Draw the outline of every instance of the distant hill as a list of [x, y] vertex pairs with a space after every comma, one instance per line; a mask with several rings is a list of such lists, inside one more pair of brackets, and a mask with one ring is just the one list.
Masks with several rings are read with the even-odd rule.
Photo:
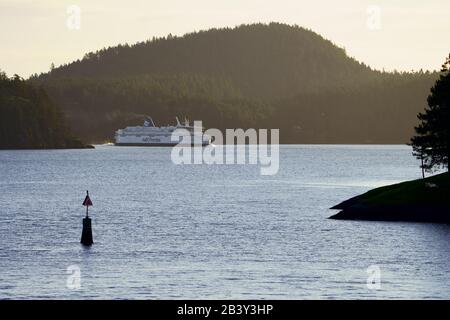
[[86, 54], [84, 58], [54, 69], [48, 73], [32, 77], [31, 81], [42, 84], [54, 100], [62, 106], [75, 132], [91, 142], [111, 139], [115, 129], [126, 125], [140, 123], [143, 114], [149, 114], [159, 123], [172, 122], [175, 115], [204, 120], [204, 126], [217, 128], [252, 127], [280, 128], [281, 142], [306, 143], [406, 143], [412, 135], [417, 113], [425, 107], [427, 94], [438, 74], [428, 73], [388, 73], [376, 71], [346, 55], [345, 50], [309, 30], [277, 23], [245, 25], [234, 28], [214, 29], [188, 34], [182, 37], [169, 36], [131, 45], [120, 45]]
[[73, 137], [67, 127], [63, 116], [59, 108], [52, 103], [43, 89], [32, 86], [17, 76], [9, 79], [4, 73], [0, 72], [0, 149], [43, 148], [80, 148], [85, 146], [79, 140]]

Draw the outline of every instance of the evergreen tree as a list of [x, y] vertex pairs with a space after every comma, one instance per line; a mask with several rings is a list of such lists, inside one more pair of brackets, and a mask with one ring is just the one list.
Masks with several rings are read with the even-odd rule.
[[42, 87], [33, 86], [29, 82], [25, 81], [18, 75], [8, 78], [5, 73], [0, 71], [0, 149], [33, 148], [74, 148], [83, 147], [83, 144], [78, 140], [73, 138], [64, 120], [64, 118], [60, 110], [51, 100]]
[[449, 132], [450, 128], [450, 54], [443, 65], [442, 72], [439, 78], [431, 89], [431, 93], [428, 97], [428, 108], [425, 109], [425, 113], [420, 113], [417, 118], [422, 122], [415, 129], [417, 134], [411, 140], [415, 156], [422, 160], [422, 169], [430, 171], [435, 167], [447, 167], [449, 170], [450, 152], [450, 136]]

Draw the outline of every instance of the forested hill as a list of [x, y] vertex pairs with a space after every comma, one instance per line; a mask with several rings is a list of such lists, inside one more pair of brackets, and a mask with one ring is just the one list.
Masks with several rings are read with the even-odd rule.
[[169, 36], [165, 38], [155, 39], [133, 45], [121, 45], [86, 54], [84, 59], [53, 70], [49, 76], [53, 79], [62, 77], [117, 78], [144, 75], [152, 75], [197, 74], [228, 79], [245, 95], [258, 98], [271, 98], [291, 96], [298, 93], [317, 92], [323, 89], [336, 86], [355, 85], [367, 81], [376, 76], [369, 68], [348, 57], [343, 49], [337, 47], [317, 34], [301, 28], [278, 24], [265, 25], [258, 24], [229, 29], [214, 29], [188, 34], [182, 37]]
[[9, 79], [4, 73], [0, 72], [0, 149], [37, 148], [79, 148], [84, 147], [82, 143], [71, 135], [69, 130], [66, 125], [62, 114], [58, 107], [52, 103], [43, 89], [34, 87], [17, 76]]
[[125, 125], [140, 123], [143, 114], [149, 114], [160, 124], [172, 121], [176, 115], [203, 120], [205, 126], [222, 128], [245, 127], [258, 127], [280, 128], [282, 142], [313, 143], [404, 143], [408, 141], [416, 123], [416, 114], [425, 107], [427, 92], [438, 75], [427, 73], [386, 73], [372, 70], [367, 66], [347, 56], [345, 51], [314, 32], [295, 26], [273, 23], [240, 26], [235, 28], [215, 29], [188, 34], [182, 37], [169, 36], [131, 45], [121, 45], [86, 54], [83, 59], [52, 69], [49, 73], [31, 77], [32, 81], [42, 84], [53, 98], [63, 107], [76, 133], [91, 141], [104, 141], [112, 138], [114, 130]]

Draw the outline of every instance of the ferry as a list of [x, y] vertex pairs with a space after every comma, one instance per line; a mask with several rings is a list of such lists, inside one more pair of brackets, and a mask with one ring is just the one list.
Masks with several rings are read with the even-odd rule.
[[[203, 133], [203, 128], [190, 125], [188, 120], [186, 118], [184, 124], [180, 123], [178, 117], [176, 117], [176, 125], [170, 126], [165, 126], [157, 127], [150, 116], [146, 116], [143, 126], [130, 126], [116, 131], [115, 136], [115, 145], [118, 146], [169, 146], [182, 145], [189, 140], [191, 145], [200, 145], [205, 146], [211, 144], [211, 137]], [[186, 134], [184, 135], [175, 135], [172, 138], [172, 133], [178, 129], [185, 129], [178, 132]]]

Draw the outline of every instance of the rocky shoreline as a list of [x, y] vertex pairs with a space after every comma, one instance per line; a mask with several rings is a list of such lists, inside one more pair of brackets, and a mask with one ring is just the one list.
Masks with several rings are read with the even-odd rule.
[[449, 183], [449, 174], [445, 173], [424, 179], [416, 180], [374, 189], [364, 194], [349, 199], [331, 208], [341, 210], [340, 212], [330, 217], [330, 219], [345, 220], [395, 221], [416, 222], [443, 223], [450, 224]]

